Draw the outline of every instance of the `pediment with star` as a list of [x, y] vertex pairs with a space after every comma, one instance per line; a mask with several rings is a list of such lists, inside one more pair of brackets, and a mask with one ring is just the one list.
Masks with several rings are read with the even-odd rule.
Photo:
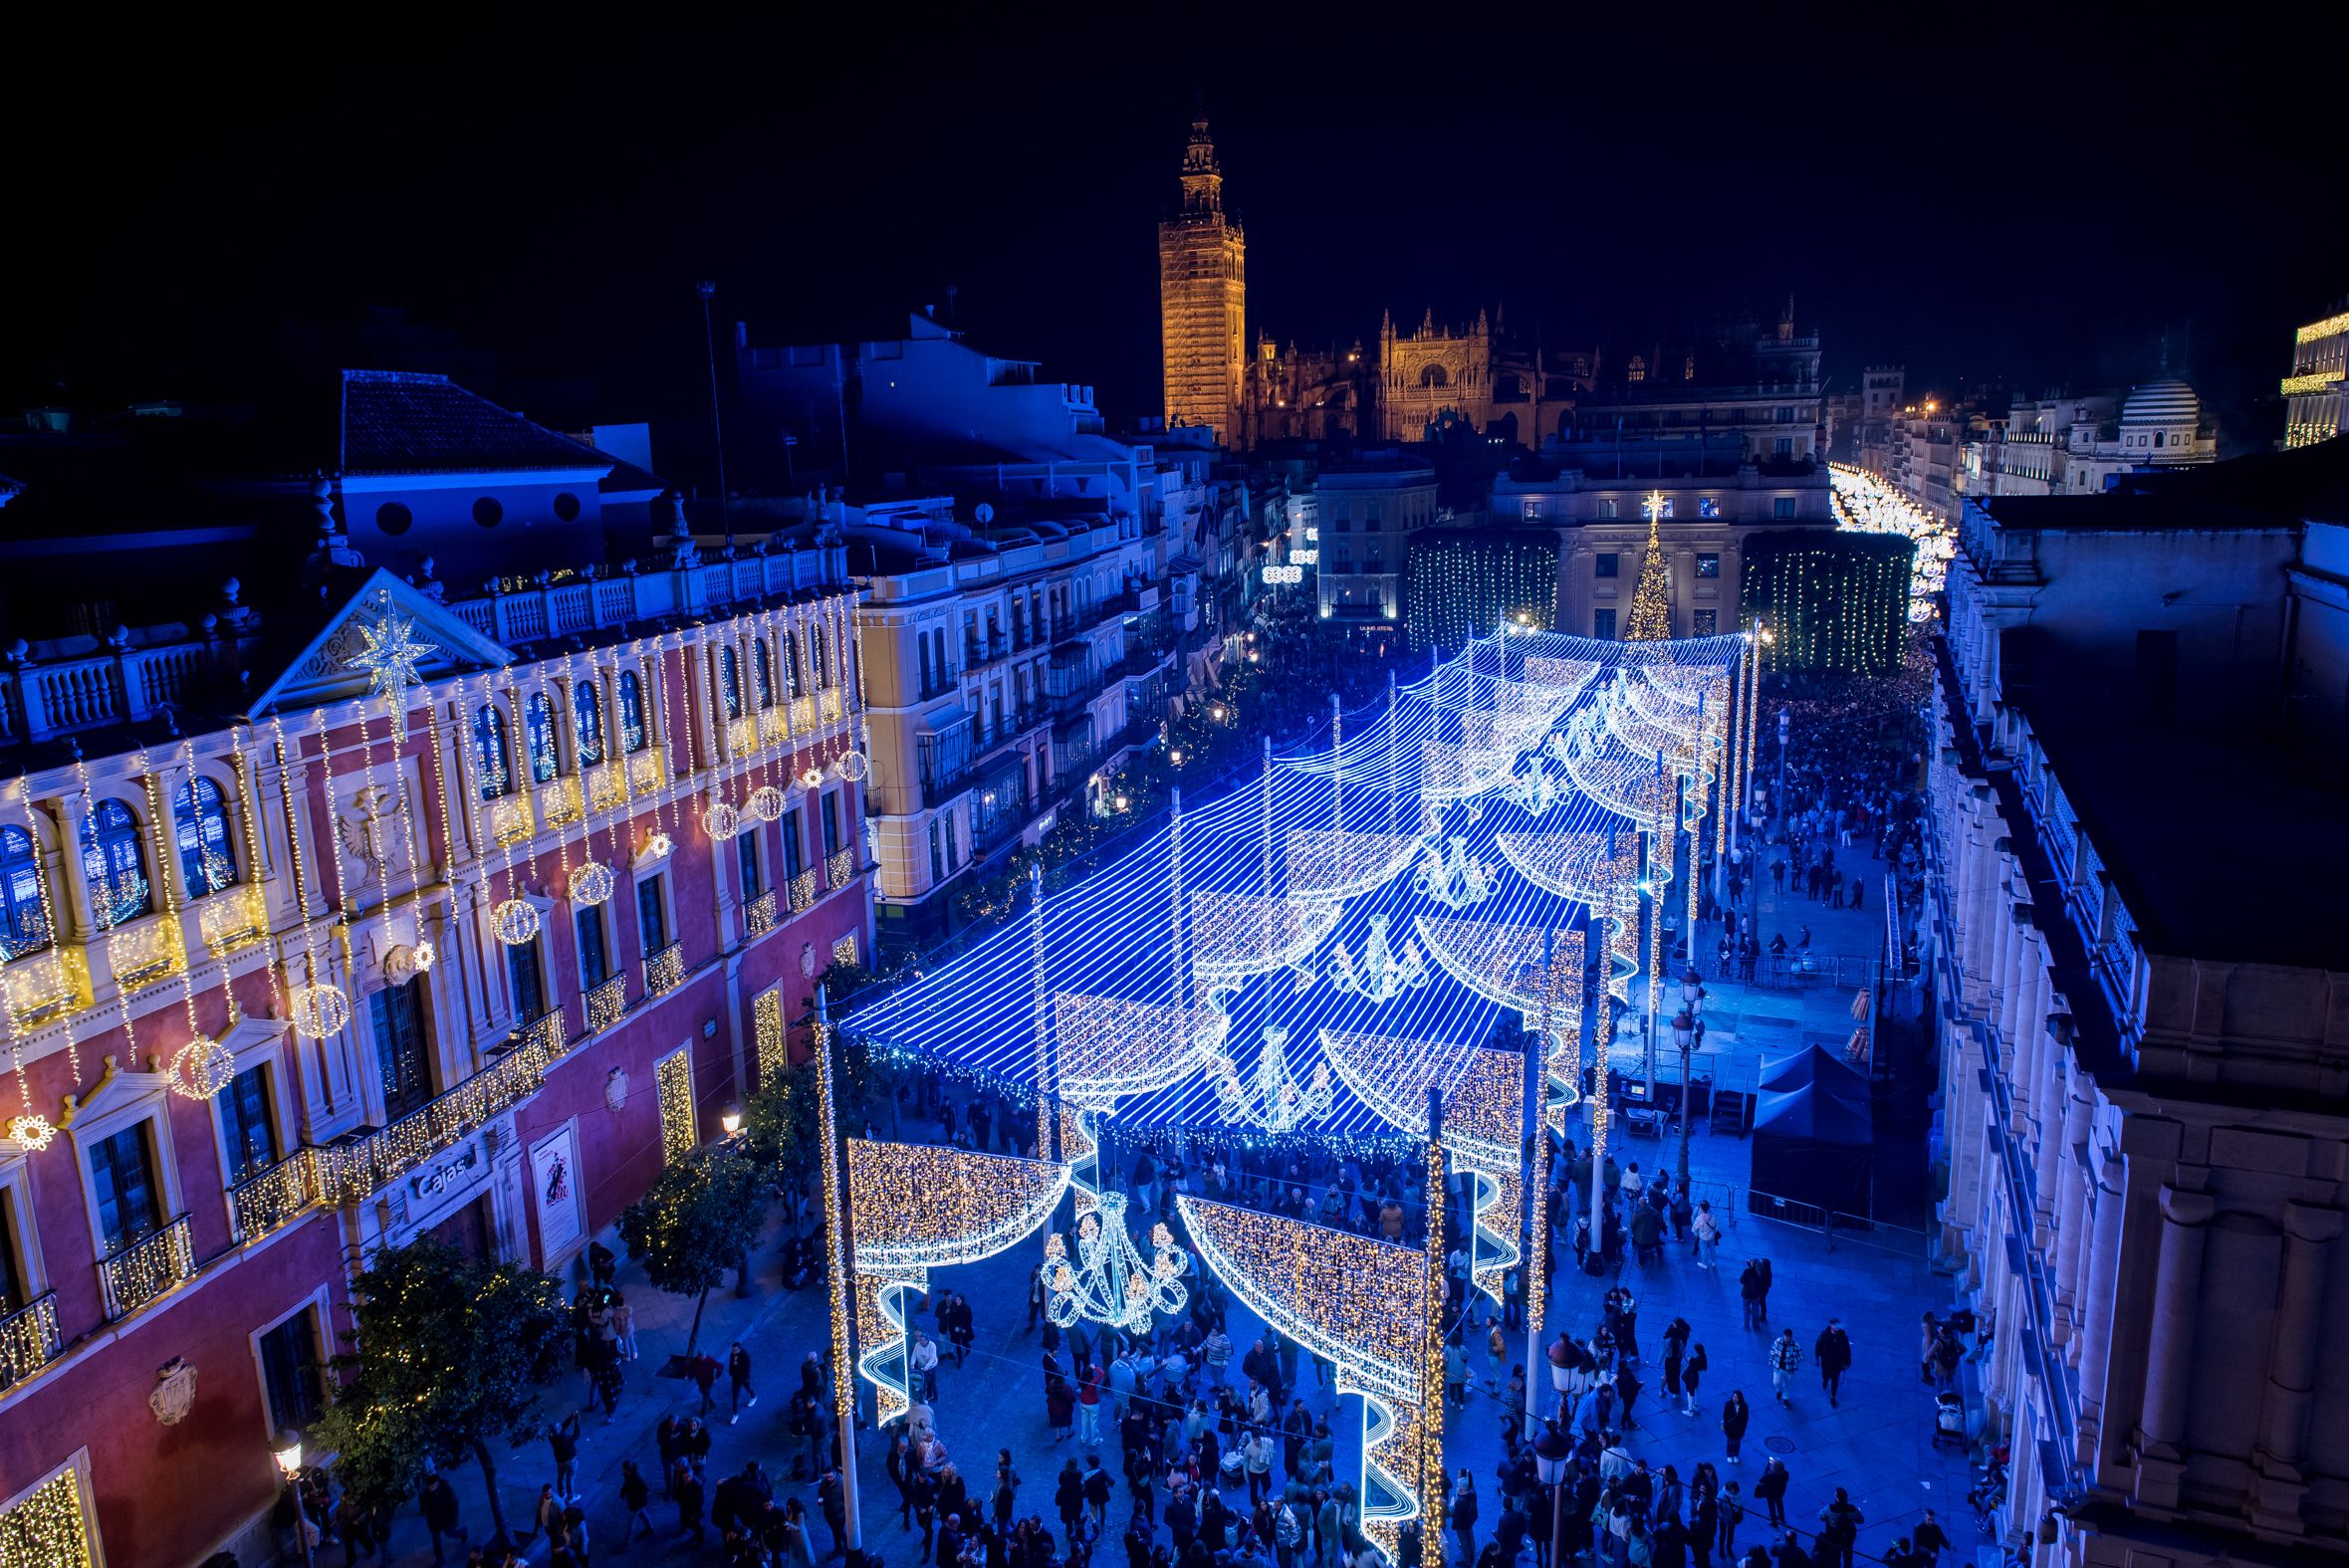
[[451, 676], [510, 664], [512, 651], [386, 569], [373, 571], [269, 686], [256, 695], [245, 716], [252, 719], [364, 698], [373, 709], [387, 696]]

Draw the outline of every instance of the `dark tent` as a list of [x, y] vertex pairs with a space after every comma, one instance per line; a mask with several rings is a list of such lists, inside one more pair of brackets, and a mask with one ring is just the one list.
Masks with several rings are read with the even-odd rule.
[[1766, 1065], [1762, 1077], [1754, 1130], [1749, 1207], [1757, 1213], [1818, 1224], [1826, 1213], [1865, 1217], [1869, 1212], [1872, 1122], [1867, 1081], [1828, 1051], [1814, 1045], [1789, 1058]]

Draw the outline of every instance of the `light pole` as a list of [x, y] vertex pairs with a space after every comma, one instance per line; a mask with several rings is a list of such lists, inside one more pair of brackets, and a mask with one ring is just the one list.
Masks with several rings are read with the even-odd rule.
[[1532, 1444], [1538, 1481], [1550, 1488], [1551, 1517], [1547, 1559], [1544, 1568], [1560, 1568], [1563, 1506], [1561, 1488], [1572, 1447], [1561, 1431], [1557, 1420], [1550, 1418]]
[[306, 1568], [311, 1568], [314, 1563], [309, 1524], [305, 1512], [298, 1479], [303, 1454], [303, 1440], [297, 1432], [282, 1431], [274, 1451], [274, 1456], [289, 1488], [296, 1509], [295, 1529], [302, 1546], [303, 1558]]
[[1689, 1182], [1689, 1122], [1692, 1106], [1691, 1080], [1693, 1051], [1697, 1035], [1696, 1013], [1704, 996], [1701, 974], [1692, 966], [1685, 974], [1682, 985], [1683, 1008], [1673, 1020], [1674, 1039], [1681, 1055], [1682, 1074], [1678, 1163], [1678, 1176], [1684, 1186]]
[[1777, 722], [1778, 764], [1774, 802], [1781, 817], [1785, 816], [1788, 810], [1785, 782], [1786, 755], [1790, 731], [1790, 708], [1782, 706]]

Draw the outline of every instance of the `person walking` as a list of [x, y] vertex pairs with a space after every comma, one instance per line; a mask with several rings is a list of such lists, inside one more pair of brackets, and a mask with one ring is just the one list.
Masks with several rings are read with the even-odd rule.
[[1950, 1547], [1949, 1537], [1938, 1523], [1933, 1509], [1927, 1508], [1911, 1533], [1911, 1541], [1920, 1561], [1920, 1568], [1937, 1568], [1939, 1555]]
[[1786, 1393], [1790, 1376], [1799, 1369], [1801, 1352], [1792, 1329], [1788, 1327], [1782, 1330], [1780, 1337], [1772, 1345], [1768, 1357], [1774, 1395], [1778, 1403], [1790, 1408], [1790, 1401]]
[[1077, 1368], [1076, 1389], [1078, 1424], [1078, 1442], [1088, 1446], [1100, 1443], [1099, 1407], [1106, 1385], [1106, 1374], [1098, 1364], [1086, 1358]]
[[1820, 1509], [1818, 1539], [1824, 1560], [1836, 1568], [1852, 1568], [1858, 1529], [1865, 1522], [1864, 1513], [1851, 1501], [1846, 1487], [1838, 1486], [1829, 1502]]
[[1734, 1464], [1741, 1461], [1741, 1445], [1749, 1424], [1751, 1415], [1750, 1408], [1742, 1390], [1735, 1390], [1725, 1403], [1720, 1424], [1726, 1442], [1727, 1461]]
[[640, 1525], [648, 1536], [654, 1531], [648, 1514], [649, 1485], [634, 1460], [623, 1459], [618, 1490], [624, 1512], [623, 1533], [617, 1548], [624, 1550]]
[[752, 1383], [752, 1359], [746, 1348], [740, 1341], [735, 1341], [730, 1349], [726, 1365], [730, 1388], [730, 1426], [738, 1422], [745, 1395], [749, 1406], [755, 1408], [760, 1397]]
[[1714, 1269], [1721, 1233], [1719, 1220], [1713, 1215], [1709, 1199], [1699, 1203], [1690, 1228], [1694, 1237], [1698, 1266], [1707, 1270]]
[[1743, 1314], [1743, 1326], [1749, 1329], [1762, 1327], [1765, 1322], [1762, 1312], [1763, 1291], [1761, 1283], [1759, 1259], [1749, 1259], [1741, 1270], [1739, 1283]]
[[1463, 1465], [1459, 1469], [1450, 1504], [1451, 1523], [1461, 1542], [1463, 1562], [1474, 1564], [1477, 1560], [1475, 1530], [1479, 1517], [1479, 1508], [1473, 1473], [1469, 1466]]
[[453, 1538], [461, 1547], [467, 1539], [466, 1531], [458, 1524], [458, 1506], [456, 1494], [445, 1478], [436, 1471], [425, 1476], [419, 1499], [420, 1510], [430, 1536], [435, 1564], [445, 1563], [442, 1542], [443, 1535]]
[[1839, 1405], [1840, 1383], [1852, 1360], [1849, 1338], [1837, 1318], [1831, 1317], [1814, 1344], [1814, 1356], [1817, 1362], [1823, 1391], [1828, 1394], [1831, 1407]]
[[1784, 1500], [1790, 1481], [1790, 1473], [1781, 1459], [1773, 1455], [1766, 1460], [1762, 1474], [1758, 1478], [1753, 1494], [1765, 1504], [1770, 1527], [1782, 1529], [1786, 1527]]
[[701, 1476], [688, 1460], [681, 1457], [671, 1476], [670, 1488], [678, 1509], [680, 1533], [690, 1533], [698, 1546], [704, 1539], [706, 1532], [705, 1506], [706, 1494]]
[[1710, 1364], [1702, 1342], [1696, 1342], [1681, 1367], [1681, 1377], [1685, 1393], [1684, 1416], [1695, 1417], [1698, 1413], [1697, 1398], [1700, 1378]]
[[567, 1503], [576, 1499], [577, 1460], [581, 1429], [579, 1414], [575, 1411], [550, 1431], [549, 1439], [556, 1469], [554, 1485], [556, 1493]]
[[1718, 1516], [1718, 1549], [1725, 1562], [1735, 1560], [1735, 1537], [1745, 1515], [1746, 1509], [1739, 1482], [1731, 1480], [1724, 1487], [1719, 1501]]

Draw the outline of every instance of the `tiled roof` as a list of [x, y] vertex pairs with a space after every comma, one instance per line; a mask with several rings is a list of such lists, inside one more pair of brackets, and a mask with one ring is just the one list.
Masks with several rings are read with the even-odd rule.
[[343, 371], [340, 467], [345, 474], [407, 474], [582, 469], [609, 470], [615, 460], [509, 411], [435, 373], [349, 369]]

